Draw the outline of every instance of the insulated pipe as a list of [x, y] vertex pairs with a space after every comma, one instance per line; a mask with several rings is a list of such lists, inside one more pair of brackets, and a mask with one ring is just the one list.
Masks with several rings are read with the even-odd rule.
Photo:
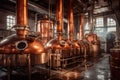
[[17, 11], [16, 9], [17, 15], [16, 14], [17, 18], [17, 25], [15, 25], [15, 28], [18, 36], [22, 37], [20, 38], [25, 38], [25, 35], [26, 37], [28, 26], [27, 28], [28, 24], [28, 13], [27, 8], [28, 10], [27, 4], [28, 0], [17, 0]]
[[58, 38], [60, 41], [62, 38], [63, 26], [63, 0], [59, 0], [57, 4], [56, 3], [57, 8], [56, 6], [57, 10], [56, 8], [56, 14], [57, 26]]
[[70, 0], [69, 5], [69, 9], [68, 22], [68, 35], [69, 35], [68, 39], [70, 39], [72, 41], [74, 38], [74, 23], [73, 19], [74, 21], [73, 17], [73, 13], [72, 2], [74, 0]]
[[84, 38], [84, 15], [85, 14], [81, 13], [80, 14], [79, 20], [80, 18], [79, 22], [80, 20], [80, 23], [79, 28], [80, 26], [79, 30], [80, 28], [79, 32], [80, 30], [79, 36], [80, 40], [83, 40]]

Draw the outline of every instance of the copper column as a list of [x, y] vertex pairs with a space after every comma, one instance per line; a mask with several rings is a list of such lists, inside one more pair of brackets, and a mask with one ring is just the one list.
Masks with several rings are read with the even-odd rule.
[[69, 8], [68, 21], [68, 31], [69, 39], [72, 41], [74, 37], [74, 27], [73, 14], [72, 4], [73, 0], [70, 0], [69, 4]]
[[25, 38], [25, 36], [27, 33], [27, 32], [28, 26], [27, 28], [28, 24], [28, 13], [27, 8], [28, 10], [27, 6], [28, 8], [27, 4], [28, 0], [17, 0], [17, 24], [15, 30], [16, 28], [17, 35], [21, 37], [21, 38]]
[[84, 14], [82, 13], [80, 13], [80, 18], [79, 16], [80, 20], [79, 30], [80, 28], [79, 32], [80, 30], [79, 36], [80, 40], [83, 40], [84, 38]]
[[56, 7], [57, 5], [56, 9], [57, 7], [56, 12], [57, 27], [58, 37], [59, 40], [63, 39], [62, 38], [63, 26], [63, 3], [62, 5], [63, 1], [64, 0], [59, 0], [59, 3], [58, 1]]

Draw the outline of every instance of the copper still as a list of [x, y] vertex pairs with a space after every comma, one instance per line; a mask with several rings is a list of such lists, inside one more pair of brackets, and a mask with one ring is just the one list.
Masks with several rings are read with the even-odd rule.
[[[37, 31], [39, 38], [43, 44], [44, 45], [51, 39], [53, 38], [53, 21], [49, 19], [47, 15], [46, 16], [45, 14], [43, 19], [38, 21], [37, 26]], [[41, 64], [41, 61], [45, 59], [47, 60], [49, 59], [49, 58], [45, 56], [49, 56], [45, 54], [47, 53], [43, 53], [43, 55], [42, 56], [45, 58], [43, 59], [41, 59], [41, 55], [38, 55], [31, 54], [31, 64], [33, 65], [37, 65]]]
[[96, 35], [98, 34], [93, 33], [93, 8], [89, 13], [89, 21], [90, 29], [90, 33], [85, 35], [85, 37], [90, 44], [90, 52], [91, 56], [96, 57], [98, 57], [100, 54], [100, 41], [98, 36]]
[[53, 25], [54, 25], [52, 20], [49, 19], [47, 15], [46, 16], [45, 14], [43, 19], [38, 21], [37, 26], [37, 30], [39, 31], [37, 31], [39, 34], [40, 38], [42, 41], [44, 45], [51, 39], [53, 38]]
[[79, 22], [80, 20], [79, 25], [79, 42], [81, 45], [81, 54], [80, 52], [81, 57], [84, 57], [85, 58], [89, 56], [89, 52], [88, 54], [89, 50], [89, 43], [85, 40], [84, 33], [84, 13], [80, 13], [79, 18]]
[[[68, 43], [70, 44], [71, 48], [70, 49], [70, 53], [69, 57], [71, 57], [71, 60], [70, 62], [67, 63], [73, 65], [79, 65], [77, 63], [79, 62], [81, 50], [81, 45], [78, 40], [75, 40], [74, 37], [74, 18], [73, 9], [73, 5], [72, 7], [73, 0], [69, 0], [69, 4], [68, 9], [69, 7], [68, 11], [69, 9], [68, 16]], [[75, 64], [72, 64], [71, 61], [72, 61], [73, 63]]]
[[45, 48], [49, 50], [48, 51], [50, 58], [49, 65], [51, 68], [58, 69], [65, 66], [66, 64], [66, 62], [64, 61], [67, 56], [69, 53], [69, 48], [70, 48], [68, 43], [64, 40], [62, 36], [63, 34], [63, 0], [58, 0], [57, 4], [56, 5], [56, 13], [57, 27], [57, 34], [58, 36], [56, 38], [52, 39], [45, 45], [47, 47]]
[[28, 14], [27, 7], [27, 0], [17, 0], [17, 25], [14, 26], [15, 30], [16, 30], [16, 34], [11, 35], [6, 38], [0, 42], [0, 53], [6, 55], [12, 55], [11, 62], [12, 63], [16, 65], [17, 66], [26, 66], [27, 64], [26, 65], [27, 61], [26, 63], [27, 54], [41, 55], [39, 56], [41, 56], [40, 60], [41, 64], [47, 62], [47, 53], [45, 53], [45, 51], [44, 47], [42, 43], [38, 38], [34, 38], [27, 35], [29, 27], [28, 29], [28, 21], [27, 12]]

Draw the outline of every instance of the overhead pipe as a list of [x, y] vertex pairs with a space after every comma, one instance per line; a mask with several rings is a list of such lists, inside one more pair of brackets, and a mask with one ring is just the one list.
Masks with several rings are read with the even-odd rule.
[[86, 6], [87, 5], [80, 0], [77, 0], [84, 9]]

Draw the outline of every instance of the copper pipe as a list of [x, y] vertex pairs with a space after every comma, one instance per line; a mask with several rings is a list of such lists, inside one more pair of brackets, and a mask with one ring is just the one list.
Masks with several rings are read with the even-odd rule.
[[58, 38], [60, 41], [62, 38], [63, 26], [63, 0], [59, 0], [56, 6], [57, 10], [56, 8], [56, 14], [57, 26]]
[[72, 2], [74, 0], [70, 0], [69, 5], [69, 9], [68, 22], [68, 31], [69, 39], [72, 40], [73, 40], [74, 36], [74, 20], [73, 22], [74, 18], [73, 20], [73, 15]]
[[90, 30], [90, 33], [94, 32], [93, 31], [93, 16], [94, 6], [93, 4], [92, 8], [88, 13], [88, 18]]
[[27, 2], [29, 1], [25, 0], [17, 0], [17, 24], [21, 25], [22, 27], [23, 25], [26, 26], [28, 25], [28, 17], [27, 19], [28, 14], [27, 7]]
[[80, 40], [84, 39], [84, 14], [82, 13], [80, 13], [80, 25], [79, 28], [80, 26], [79, 30], [80, 28], [79, 32], [80, 30], [79, 36]]
[[27, 5], [28, 0], [17, 0], [17, 11], [16, 9], [17, 13], [17, 25], [15, 27], [18, 37], [19, 35], [21, 38], [25, 38], [25, 35], [27, 34], [27, 30], [28, 26], [27, 28], [28, 24], [28, 13], [27, 8], [28, 10]]

